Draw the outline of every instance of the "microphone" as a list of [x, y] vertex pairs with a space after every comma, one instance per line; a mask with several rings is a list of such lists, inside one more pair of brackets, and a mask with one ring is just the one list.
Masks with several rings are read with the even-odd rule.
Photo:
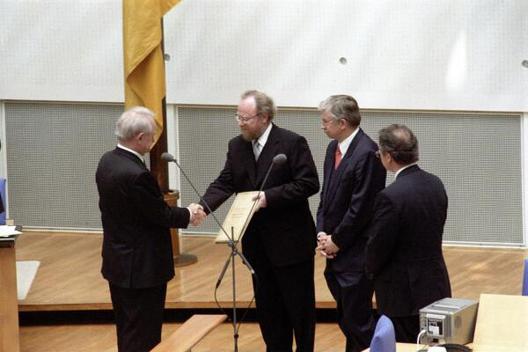
[[[261, 193], [267, 181], [269, 175], [274, 165], [280, 165], [284, 164], [287, 160], [287, 156], [285, 154], [281, 153], [274, 156], [270, 165], [267, 171], [260, 188], [250, 210], [250, 214], [252, 214], [256, 204], [259, 199]], [[244, 228], [248, 225], [249, 217], [247, 217], [244, 224], [243, 228]]]
[[189, 178], [176, 159], [173, 155], [167, 152], [165, 152], [161, 154], [161, 159], [167, 162], [174, 162], [177, 166], [180, 171], [183, 175], [194, 191], [199, 198], [201, 202], [205, 205], [207, 209], [212, 216], [215, 222], [228, 238], [231, 238], [225, 230], [219, 221], [214, 214], [207, 202], [205, 201]]
[[277, 155], [272, 159], [272, 163], [278, 165], [284, 164], [287, 160], [287, 156], [284, 154], [282, 153]]
[[165, 152], [161, 154], [161, 159], [167, 162], [171, 162], [176, 161], [176, 160], [173, 155], [167, 152]]
[[280, 165], [284, 164], [287, 160], [287, 156], [285, 154], [281, 153], [273, 157], [272, 162], [269, 167], [262, 183], [259, 192], [259, 196], [262, 191], [265, 185], [269, 175], [274, 165]]
[[[208, 204], [199, 193], [194, 185], [186, 174], [174, 156], [167, 152], [161, 153], [161, 159], [167, 162], [174, 162], [192, 188], [199, 198], [200, 200], [206, 207], [215, 222], [230, 241], [234, 249], [236, 244], [233, 238], [229, 235], [215, 215], [214, 213]], [[218, 288], [227, 269], [230, 262], [230, 260], [227, 260], [223, 268], [215, 286]], [[244, 263], [252, 275], [255, 275], [255, 271], [248, 261], [246, 260], [244, 256], [237, 251], [241, 258]]]
[[[199, 193], [196, 188], [178, 162], [174, 156], [167, 152], [161, 153], [161, 159], [167, 162], [174, 162], [178, 168], [199, 198], [201, 202], [205, 205], [207, 209], [212, 216], [215, 222], [226, 236], [228, 238], [230, 238], [234, 246], [236, 246], [236, 242], [230, 236], [216, 217], [214, 213], [208, 204]], [[287, 160], [287, 156], [282, 153], [274, 156], [259, 190], [258, 195], [261, 193], [266, 183], [270, 173], [274, 165], [279, 165], [284, 164]], [[217, 281], [216, 286], [218, 288], [227, 269], [229, 262], [227, 260]], [[254, 270], [247, 260], [243, 257], [241, 257], [253, 276], [255, 274]], [[251, 208], [250, 213], [252, 212], [258, 200], [258, 196], [253, 203]], [[243, 228], [246, 227], [249, 220], [249, 216], [245, 221]]]
[[[265, 185], [272, 168], [273, 168], [273, 165], [279, 165], [284, 164], [287, 160], [287, 156], [281, 153], [274, 156], [259, 190], [256, 196], [259, 196], [263, 189]], [[216, 283], [216, 288], [218, 288], [223, 278], [228, 267], [228, 262], [226, 262]], [[259, 197], [256, 197], [252, 205], [249, 213], [252, 214]], [[246, 261], [244, 262], [250, 271], [253, 276], [255, 272], [251, 265]], [[242, 228], [246, 228], [250, 218], [249, 214], [246, 219]], [[238, 242], [234, 242], [235, 247]], [[225, 234], [225, 230], [224, 231]]]

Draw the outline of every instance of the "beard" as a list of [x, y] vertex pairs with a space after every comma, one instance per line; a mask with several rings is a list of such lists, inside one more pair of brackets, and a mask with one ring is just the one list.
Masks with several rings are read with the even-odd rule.
[[259, 135], [258, 136], [255, 132], [251, 132], [246, 130], [241, 129], [241, 134], [242, 138], [246, 141], [252, 141], [256, 139], [258, 139]]

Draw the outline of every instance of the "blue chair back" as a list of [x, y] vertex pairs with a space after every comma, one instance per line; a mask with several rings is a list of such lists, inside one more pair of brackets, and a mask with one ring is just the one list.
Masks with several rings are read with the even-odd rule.
[[524, 296], [528, 296], [528, 259], [527, 257], [524, 261], [524, 271], [523, 278], [522, 295]]
[[1, 210], [0, 217], [0, 225], [5, 225], [6, 223], [6, 200], [6, 179], [4, 178], [0, 178], [0, 202], [1, 200], [2, 204], [0, 207], [0, 212]]
[[395, 331], [392, 322], [389, 318], [384, 315], [382, 315], [379, 319], [376, 325], [375, 331], [370, 346], [370, 352], [396, 352], [396, 346]]

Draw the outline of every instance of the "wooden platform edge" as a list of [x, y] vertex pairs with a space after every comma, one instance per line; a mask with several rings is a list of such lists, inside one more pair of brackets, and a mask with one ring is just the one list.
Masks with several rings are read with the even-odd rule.
[[[39, 312], [62, 311], [89, 311], [112, 310], [113, 308], [111, 303], [81, 303], [49, 304], [45, 303], [41, 304], [24, 304], [23, 301], [18, 301], [18, 307], [20, 312]], [[169, 302], [167, 301], [165, 305], [165, 309], [217, 309], [218, 305], [213, 301], [208, 302], [200, 301], [176, 302]], [[335, 301], [316, 301], [316, 309], [335, 309], [336, 305]], [[221, 307], [225, 309], [231, 309], [233, 305], [232, 301], [219, 301]], [[248, 308], [249, 302], [245, 301], [237, 301], [237, 307], [242, 308]], [[255, 309], [255, 304], [253, 301], [249, 309]]]
[[204, 315], [196, 314], [191, 317], [166, 339], [165, 339], [150, 352], [187, 352], [212, 330], [227, 319], [227, 315]]

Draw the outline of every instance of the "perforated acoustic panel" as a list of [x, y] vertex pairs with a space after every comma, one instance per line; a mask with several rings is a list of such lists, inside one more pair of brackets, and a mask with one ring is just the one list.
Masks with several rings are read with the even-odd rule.
[[95, 172], [98, 161], [102, 154], [115, 146], [114, 125], [122, 110], [122, 105], [112, 105], [52, 104], [45, 103], [6, 103], [5, 108], [8, 185], [10, 205], [10, 215], [16, 222], [25, 226], [56, 228], [77, 228], [90, 229], [101, 228], [97, 191], [95, 183]]
[[[439, 176], [445, 184], [449, 198], [449, 210], [444, 239], [448, 241], [483, 243], [522, 244], [522, 229], [520, 116], [501, 114], [390, 112], [364, 111], [361, 127], [377, 142], [377, 131], [388, 124], [401, 123], [408, 125], [418, 136], [420, 147], [420, 167]], [[239, 132], [233, 117], [235, 108], [199, 108], [179, 107], [180, 162], [202, 194], [210, 183], [217, 177], [225, 161], [228, 141]], [[309, 142], [318, 170], [322, 170], [324, 154], [329, 140], [320, 129], [319, 114], [315, 111], [279, 111], [274, 123], [305, 136]], [[181, 180], [181, 201], [186, 204], [197, 199], [187, 181]], [[202, 231], [218, 232], [218, 227], [209, 218], [201, 229], [190, 229], [185, 232]], [[215, 213], [222, 223], [230, 204], [230, 200]], [[319, 194], [310, 198], [311, 210], [315, 214], [319, 200]], [[388, 184], [393, 180], [390, 174]]]
[[[501, 114], [390, 112], [364, 111], [361, 127], [376, 140], [379, 128], [392, 123], [405, 123], [415, 131], [420, 142], [421, 167], [442, 177], [449, 196], [449, 211], [445, 239], [451, 241], [483, 243], [522, 244], [522, 232], [520, 116]], [[115, 145], [113, 133], [114, 124], [122, 109], [120, 105], [21, 103], [5, 103], [7, 170], [11, 217], [24, 226], [59, 228], [101, 228], [94, 174], [100, 156]], [[202, 194], [218, 174], [225, 161], [228, 140], [239, 133], [233, 117], [235, 108], [201, 108], [179, 107], [180, 162]], [[329, 140], [320, 130], [318, 113], [314, 111], [280, 111], [275, 121], [279, 126], [291, 129], [305, 136], [309, 142], [317, 167], [321, 170], [326, 146]], [[186, 181], [182, 178], [180, 191], [183, 205], [198, 199]], [[209, 218], [204, 226], [190, 231], [215, 233], [219, 228]], [[217, 217], [222, 221], [230, 204], [230, 201], [217, 211]], [[310, 198], [311, 209], [314, 214], [319, 200], [319, 194]]]

